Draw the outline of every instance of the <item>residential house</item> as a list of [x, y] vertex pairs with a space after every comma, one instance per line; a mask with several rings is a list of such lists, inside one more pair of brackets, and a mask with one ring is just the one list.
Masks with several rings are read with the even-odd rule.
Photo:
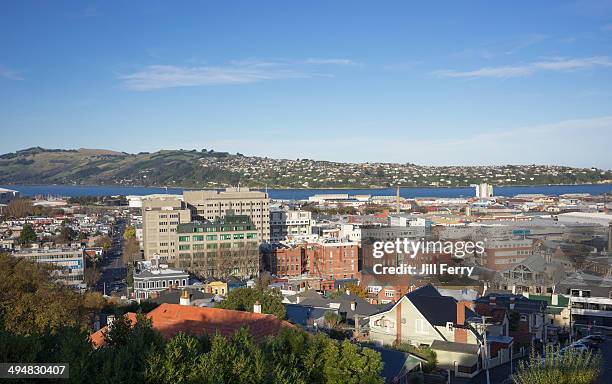
[[468, 302], [459, 302], [452, 297], [442, 296], [433, 285], [426, 285], [404, 295], [400, 300], [381, 311], [370, 316], [369, 329], [370, 340], [380, 345], [407, 343], [417, 346], [426, 345], [437, 351], [438, 365], [443, 368], [452, 369], [459, 375], [472, 377], [478, 373], [481, 368], [480, 356], [482, 341], [481, 333], [478, 329], [480, 321]]

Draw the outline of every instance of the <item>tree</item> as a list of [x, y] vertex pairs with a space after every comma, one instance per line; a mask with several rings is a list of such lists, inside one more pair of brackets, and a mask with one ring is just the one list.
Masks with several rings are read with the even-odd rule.
[[20, 218], [26, 217], [32, 214], [34, 209], [33, 210], [33, 205], [31, 200], [27, 199], [19, 198], [21, 199], [16, 199], [10, 202], [7, 206], [5, 210], [5, 214], [7, 217]]
[[73, 291], [66, 286], [52, 281], [50, 275], [55, 269], [49, 265], [41, 264], [3, 254], [0, 254], [0, 316], [6, 329], [16, 334], [31, 335], [46, 331], [55, 332], [64, 326], [79, 326], [87, 324], [93, 311], [83, 305], [83, 296]]
[[217, 307], [227, 309], [243, 311], [252, 311], [254, 305], [258, 300], [262, 307], [262, 313], [272, 314], [280, 319], [284, 319], [286, 314], [285, 308], [282, 302], [282, 295], [279, 290], [260, 287], [256, 287], [254, 288], [238, 288], [230, 291], [226, 299], [216, 305]]
[[141, 259], [141, 255], [139, 242], [134, 238], [130, 238], [124, 241], [123, 252], [122, 256], [124, 263], [128, 264], [132, 264], [137, 261]]
[[33, 228], [31, 224], [24, 224], [18, 240], [19, 244], [24, 245], [28, 245], [33, 243], [37, 241], [38, 239], [37, 235]]
[[124, 234], [123, 235], [124, 240], [135, 239], [136, 237], [136, 231], [135, 227], [131, 226], [128, 226], [125, 230]]
[[601, 355], [590, 351], [579, 351], [571, 348], [567, 348], [564, 353], [560, 353], [558, 348], [551, 346], [547, 346], [545, 350], [545, 358], [533, 351], [528, 361], [519, 361], [517, 372], [512, 377], [515, 384], [594, 384], [600, 375], [602, 360]]
[[325, 312], [324, 319], [326, 323], [329, 328], [334, 329], [339, 325], [342, 319], [341, 318], [336, 312], [332, 311]]
[[110, 248], [112, 244], [112, 240], [108, 235], [104, 235], [99, 237], [93, 242], [96, 247], [100, 247], [106, 250], [110, 249]]
[[78, 233], [71, 228], [67, 223], [65, 223], [61, 225], [60, 233], [55, 239], [57, 243], [64, 244], [69, 243], [78, 238]]

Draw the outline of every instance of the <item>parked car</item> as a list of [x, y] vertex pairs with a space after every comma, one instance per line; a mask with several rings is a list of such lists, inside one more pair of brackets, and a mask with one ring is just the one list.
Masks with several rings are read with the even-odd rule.
[[598, 344], [602, 343], [606, 341], [606, 336], [597, 334], [593, 334], [595, 335], [590, 335], [583, 338], [582, 340], [587, 340], [592, 341]]
[[582, 343], [578, 342], [575, 342], [565, 347], [560, 350], [560, 353], [564, 354], [567, 350], [571, 349], [576, 351], [585, 352], [589, 351], [589, 347], [586, 345]]

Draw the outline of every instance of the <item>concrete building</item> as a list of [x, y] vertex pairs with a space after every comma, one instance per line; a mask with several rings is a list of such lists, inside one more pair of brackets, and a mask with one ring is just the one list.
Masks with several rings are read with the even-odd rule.
[[19, 250], [12, 253], [13, 256], [26, 259], [40, 263], [51, 264], [59, 269], [53, 272], [52, 276], [54, 280], [75, 288], [86, 288], [84, 281], [85, 262], [84, 259], [83, 248], [77, 247], [50, 248], [47, 247], [43, 248], [31, 248]]
[[143, 247], [145, 260], [159, 259], [163, 263], [167, 263], [173, 265], [177, 262], [176, 243], [176, 230], [178, 225], [182, 223], [187, 223], [191, 221], [191, 211], [187, 209], [182, 201], [174, 196], [169, 196], [165, 197], [161, 197], [143, 200], [142, 205], [142, 217]]
[[16, 199], [20, 198], [20, 192], [13, 190], [8, 189], [0, 188], [0, 204], [8, 204], [12, 201]]
[[270, 221], [269, 198], [267, 193], [259, 191], [252, 191], [247, 188], [228, 188], [224, 191], [204, 190], [183, 191], [183, 199], [187, 206], [192, 212], [192, 218], [200, 220], [207, 220], [212, 221], [216, 219], [225, 217], [230, 211], [236, 215], [246, 215], [250, 217], [258, 232], [259, 240], [267, 243], [270, 239]]
[[235, 276], [246, 277], [252, 277], [257, 275], [259, 271], [259, 231], [248, 215], [234, 215], [228, 214], [221, 218], [217, 218], [213, 221], [196, 221], [178, 225], [176, 235], [176, 251], [178, 257], [176, 265], [180, 267], [195, 271], [204, 276], [217, 277]]
[[184, 271], [166, 268], [156, 267], [157, 268], [146, 269], [134, 274], [134, 299], [147, 299], [152, 296], [154, 292], [159, 293], [170, 288], [179, 289], [188, 286], [189, 280], [189, 275]]
[[275, 242], [290, 240], [310, 235], [312, 234], [312, 214], [310, 211], [292, 210], [287, 210], [279, 207], [270, 208], [270, 241], [274, 243]]
[[493, 186], [485, 183], [480, 183], [482, 184], [472, 185], [475, 189], [475, 196], [478, 198], [489, 198], [493, 197]]
[[515, 264], [519, 263], [528, 258], [533, 254], [533, 239], [525, 238], [507, 238], [505, 239], [491, 239], [484, 242], [485, 251], [484, 252], [485, 261], [484, 265], [488, 268], [493, 270], [502, 271], [506, 270]]

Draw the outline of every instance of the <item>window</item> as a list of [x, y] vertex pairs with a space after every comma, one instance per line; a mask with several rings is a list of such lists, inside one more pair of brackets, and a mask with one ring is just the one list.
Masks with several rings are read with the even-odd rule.
[[190, 245], [179, 245], [179, 249], [180, 251], [183, 250], [188, 250], [190, 249]]
[[202, 235], [194, 235], [193, 237], [193, 241], [204, 241], [204, 236]]
[[216, 235], [207, 235], [206, 238], [207, 241], [212, 241], [217, 240], [218, 236]]
[[190, 240], [189, 236], [179, 236], [179, 242], [188, 242]]
[[392, 298], [395, 296], [395, 291], [393, 290], [385, 290], [385, 297]]

